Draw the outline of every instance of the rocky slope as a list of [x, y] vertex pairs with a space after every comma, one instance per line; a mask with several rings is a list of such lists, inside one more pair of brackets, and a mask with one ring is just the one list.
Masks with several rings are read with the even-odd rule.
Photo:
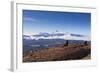
[[[89, 45], [69, 45], [67, 46], [63, 46], [51, 47], [43, 49], [36, 50], [34, 51], [30, 50], [29, 52], [25, 53], [24, 52], [23, 58], [23, 62], [34, 62], [49, 61], [54, 61], [69, 60], [78, 60], [83, 59], [81, 60], [85, 59], [84, 57], [88, 56], [91, 52], [91, 46]], [[87, 58], [86, 59], [90, 59], [91, 56], [90, 56]]]

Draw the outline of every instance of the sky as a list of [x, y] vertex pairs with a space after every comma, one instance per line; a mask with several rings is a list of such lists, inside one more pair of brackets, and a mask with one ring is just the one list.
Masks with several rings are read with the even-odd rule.
[[66, 32], [79, 34], [86, 35], [90, 35], [91, 33], [91, 15], [90, 13], [86, 13], [72, 12], [64, 12], [48, 11], [44, 11], [28, 10], [23, 10], [23, 34], [34, 34], [42, 32], [45, 32], [50, 33], [58, 31], [61, 32]]

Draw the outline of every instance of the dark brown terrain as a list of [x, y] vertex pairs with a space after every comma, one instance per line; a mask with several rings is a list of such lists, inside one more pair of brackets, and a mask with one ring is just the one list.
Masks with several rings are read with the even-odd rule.
[[64, 45], [64, 46], [51, 47], [47, 48], [43, 49], [45, 48], [33, 51], [31, 50], [23, 55], [23, 62], [34, 62], [49, 61], [54, 61], [69, 60], [78, 60], [82, 59], [82, 60], [86, 59], [90, 59], [91, 58], [90, 54], [91, 56], [90, 52], [91, 54], [91, 46], [89, 45], [66, 45], [68, 46]]

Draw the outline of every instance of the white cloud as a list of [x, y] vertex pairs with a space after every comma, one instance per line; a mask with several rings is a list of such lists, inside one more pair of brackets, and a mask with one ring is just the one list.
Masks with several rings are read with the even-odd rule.
[[24, 21], [34, 22], [38, 20], [35, 19], [30, 17], [24, 17]]
[[38, 37], [32, 35], [28, 36], [30, 37], [25, 39], [33, 39], [37, 40], [42, 39], [58, 39], [71, 40], [85, 40], [90, 41], [91, 38], [88, 36], [79, 37], [75, 36], [71, 36], [69, 33], [66, 33], [62, 36], [50, 36], [46, 37], [42, 36]]

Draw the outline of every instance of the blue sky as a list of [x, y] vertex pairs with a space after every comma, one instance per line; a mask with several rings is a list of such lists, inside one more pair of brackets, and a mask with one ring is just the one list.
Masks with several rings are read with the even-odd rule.
[[90, 35], [91, 33], [91, 14], [89, 13], [84, 13], [68, 12], [62, 12], [48, 11], [44, 11], [28, 10], [23, 10], [23, 34], [37, 33], [42, 32], [47, 32], [51, 33], [56, 31], [57, 30], [60, 32], [67, 32], [81, 34], [86, 35]]

